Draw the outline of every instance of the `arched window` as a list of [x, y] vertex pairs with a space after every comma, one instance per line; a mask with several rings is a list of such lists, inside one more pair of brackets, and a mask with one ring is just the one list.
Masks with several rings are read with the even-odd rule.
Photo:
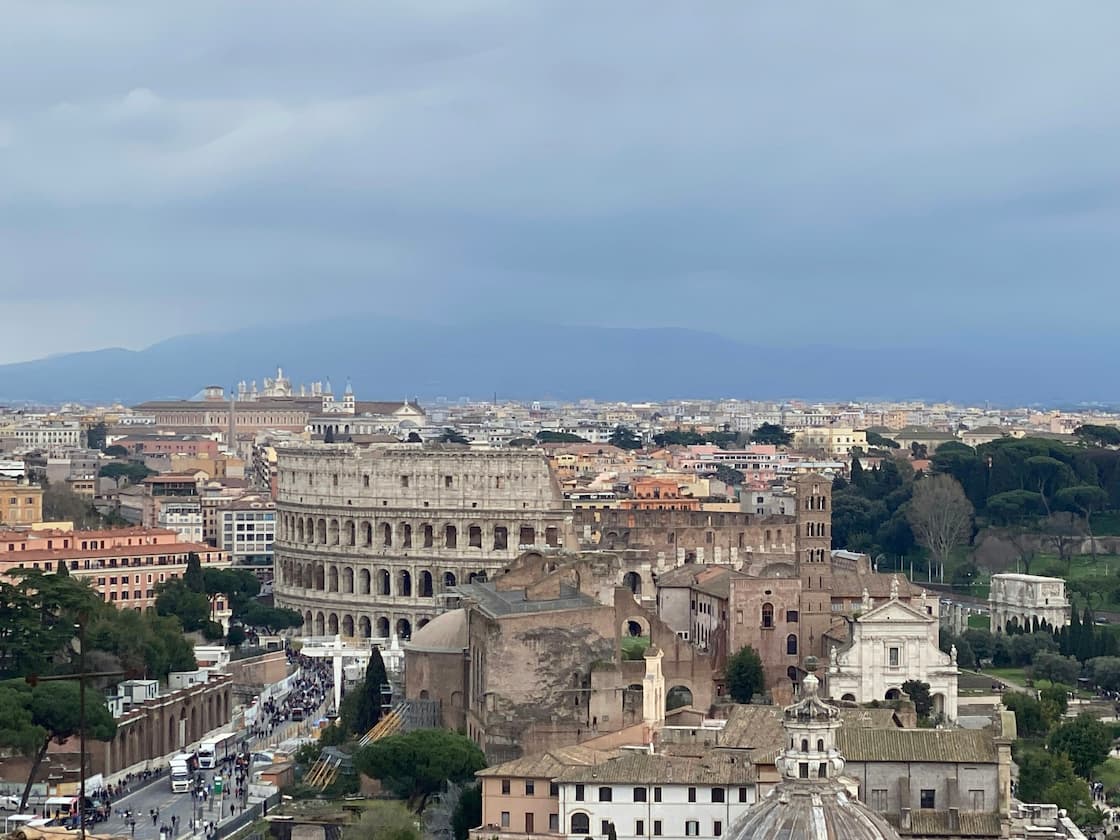
[[767, 602], [762, 605], [761, 616], [762, 628], [772, 628], [774, 623], [774, 612], [772, 603]]
[[457, 530], [455, 526], [451, 525], [447, 525], [445, 528], [445, 547], [449, 549], [453, 549], [457, 547]]
[[589, 815], [581, 813], [574, 813], [571, 818], [571, 833], [585, 835], [590, 834]]
[[391, 547], [392, 543], [392, 526], [388, 523], [383, 523], [381, 527], [382, 529], [382, 536], [383, 546], [387, 547]]
[[808, 739], [802, 739], [801, 744], [801, 752], [806, 753], [809, 751], [809, 743]]
[[796, 655], [798, 651], [798, 640], [796, 635], [791, 634], [787, 636], [786, 645], [788, 655]]
[[822, 739], [818, 739], [817, 744], [817, 752], [825, 752], [824, 740]]

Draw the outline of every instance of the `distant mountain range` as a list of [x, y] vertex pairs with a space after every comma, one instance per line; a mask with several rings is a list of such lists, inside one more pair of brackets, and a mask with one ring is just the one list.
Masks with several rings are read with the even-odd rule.
[[0, 402], [138, 402], [149, 399], [190, 397], [209, 384], [221, 385], [272, 376], [279, 364], [294, 383], [330, 378], [337, 393], [350, 378], [359, 399], [447, 398], [652, 400], [678, 398], [808, 399], [812, 400], [917, 399], [1012, 405], [1115, 400], [1111, 379], [1100, 367], [1085, 363], [1086, 350], [1065, 343], [1028, 343], [983, 350], [960, 343], [928, 349], [810, 345], [793, 338], [781, 346], [753, 346], [711, 333], [680, 329], [639, 329], [535, 324], [516, 321], [482, 325], [433, 325], [377, 318], [343, 318], [312, 323], [259, 326], [225, 333], [187, 335], [166, 340], [139, 351], [110, 349], [61, 355], [0, 367]]

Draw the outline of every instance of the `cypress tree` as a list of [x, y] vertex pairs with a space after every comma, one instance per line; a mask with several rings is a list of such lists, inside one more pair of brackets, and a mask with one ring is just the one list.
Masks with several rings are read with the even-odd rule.
[[862, 490], [864, 483], [864, 471], [861, 463], [858, 457], [853, 457], [850, 468], [850, 480], [852, 485]]
[[381, 689], [382, 685], [388, 682], [385, 667], [378, 647], [374, 647], [371, 651], [371, 655], [366, 671], [364, 683], [360, 690], [360, 698], [355, 716], [355, 734], [363, 734], [375, 725], [380, 719], [382, 711], [382, 698]]
[[206, 590], [204, 576], [199, 556], [194, 552], [189, 552], [186, 567], [183, 577], [183, 582], [190, 591], [204, 594]]
[[69, 569], [67, 561], [63, 560], [60, 560], [57, 565], [56, 572], [57, 575], [69, 577]]

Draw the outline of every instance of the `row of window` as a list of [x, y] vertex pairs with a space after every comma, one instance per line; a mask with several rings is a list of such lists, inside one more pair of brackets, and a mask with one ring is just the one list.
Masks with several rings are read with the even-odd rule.
[[[619, 799], [618, 801], [647, 802], [650, 791], [648, 787], [638, 786], [632, 788], [632, 800]], [[728, 790], [722, 787], [711, 787], [709, 795], [711, 803], [723, 803], [728, 801]], [[597, 788], [598, 802], [613, 802], [614, 788], [607, 786], [602, 786]], [[584, 784], [575, 784], [575, 801], [591, 801], [586, 798], [587, 791]], [[698, 787], [687, 787], [687, 802], [694, 803], [698, 801]], [[738, 801], [745, 804], [748, 800], [748, 787], [738, 787]], [[654, 802], [662, 802], [662, 789], [659, 785], [652, 788]], [[506, 786], [503, 782], [503, 792], [507, 791]]]
[[[762, 605], [761, 610], [761, 626], [764, 628], [772, 628], [774, 625], [774, 607], [772, 603], [767, 602]], [[798, 623], [799, 619], [799, 611], [788, 609], [785, 612], [787, 623]], [[743, 611], [738, 609], [736, 619], [739, 624], [743, 624]]]
[[[577, 813], [571, 816], [571, 833], [585, 835], [590, 833], [590, 815]], [[684, 836], [695, 837], [700, 836], [700, 820], [690, 819], [684, 821]], [[647, 836], [646, 825], [646, 819], [636, 819], [634, 825], [634, 836]], [[664, 836], [664, 820], [652, 820], [652, 831], [650, 836]], [[713, 820], [711, 835], [717, 837], [722, 836], [723, 830], [723, 820]], [[605, 836], [610, 836], [611, 821], [603, 819], [601, 823], [601, 833]], [[507, 812], [502, 812], [503, 827], [509, 827], [508, 822], [509, 816]]]

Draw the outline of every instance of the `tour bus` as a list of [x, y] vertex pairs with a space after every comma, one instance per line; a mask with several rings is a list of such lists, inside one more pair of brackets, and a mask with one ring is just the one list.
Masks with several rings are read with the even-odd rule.
[[305, 716], [305, 711], [303, 707], [296, 706], [291, 709], [290, 713], [290, 717], [293, 722], [300, 722], [304, 720]]
[[215, 769], [227, 755], [236, 754], [238, 733], [230, 732], [204, 740], [200, 745], [198, 752], [199, 766], [204, 769]]
[[198, 758], [193, 754], [181, 753], [172, 757], [170, 761], [170, 782], [172, 793], [184, 793], [189, 792], [193, 775], [198, 766]]

